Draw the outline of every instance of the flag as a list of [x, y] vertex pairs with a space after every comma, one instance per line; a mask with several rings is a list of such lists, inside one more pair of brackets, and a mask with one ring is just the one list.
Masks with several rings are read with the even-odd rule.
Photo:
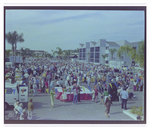
[[55, 89], [56, 95], [57, 93], [57, 89]]
[[17, 89], [13, 89], [13, 93], [15, 94], [15, 90]]
[[5, 89], [5, 94], [7, 91], [7, 89]]
[[83, 87], [82, 87], [84, 91], [85, 93], [85, 88]]
[[112, 85], [113, 84], [109, 83], [111, 88], [113, 89]]
[[46, 89], [46, 91], [49, 95], [49, 89]]

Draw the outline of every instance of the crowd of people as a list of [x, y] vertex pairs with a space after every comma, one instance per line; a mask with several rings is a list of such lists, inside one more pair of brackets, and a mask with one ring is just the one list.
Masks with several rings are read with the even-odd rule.
[[[80, 102], [80, 93], [81, 89], [80, 87], [81, 85], [85, 85], [89, 90], [92, 94], [92, 100], [97, 103], [98, 101], [98, 95], [100, 95], [100, 104], [105, 104], [106, 108], [107, 108], [105, 112], [106, 116], [109, 117], [109, 113], [111, 104], [112, 104], [111, 100], [111, 96], [108, 92], [109, 83], [114, 83], [116, 86], [117, 90], [117, 94], [120, 99], [122, 106], [121, 105], [122, 109], [125, 103], [125, 109], [127, 109], [127, 105], [126, 107], [128, 97], [129, 98], [132, 98], [134, 94], [134, 91], [143, 91], [143, 79], [140, 74], [135, 73], [131, 67], [130, 66], [128, 70], [123, 70], [123, 68], [118, 69], [90, 63], [73, 62], [69, 61], [58, 61], [57, 63], [53, 63], [49, 61], [33, 61], [35, 62], [28, 63], [21, 65], [13, 67], [13, 71], [12, 73], [13, 77], [14, 75], [17, 71], [21, 72], [21, 76], [22, 84], [23, 84], [29, 88], [29, 93], [32, 93], [34, 97], [35, 96], [37, 95], [37, 90], [41, 93], [49, 93], [51, 98], [51, 104], [53, 108], [54, 106], [54, 98], [55, 92], [54, 87], [62, 87], [64, 91], [64, 89], [69, 86], [73, 86], [72, 91], [74, 95], [73, 102], [73, 104], [76, 104], [78, 99], [78, 102]], [[25, 111], [21, 110], [21, 114]], [[30, 111], [29, 115], [33, 115]], [[17, 79], [14, 81], [18, 81]], [[133, 88], [133, 90], [130, 89]]]

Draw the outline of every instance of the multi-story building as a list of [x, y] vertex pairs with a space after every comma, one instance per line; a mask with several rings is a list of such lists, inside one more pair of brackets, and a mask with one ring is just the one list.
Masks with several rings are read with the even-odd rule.
[[[125, 40], [114, 42], [110, 41], [106, 41], [106, 39], [101, 39], [96, 42], [95, 41], [87, 42], [84, 44], [80, 44], [79, 47], [79, 55], [78, 60], [81, 62], [91, 62], [97, 64], [107, 64], [109, 65], [111, 61], [115, 61], [116, 63], [120, 63], [121, 61], [121, 65], [129, 65], [133, 62], [135, 61], [131, 60], [129, 56], [122, 53], [122, 55], [120, 59], [117, 55], [117, 51], [120, 47], [121, 46], [125, 45], [126, 44], [131, 45], [134, 47], [132, 48], [138, 49], [138, 42], [131, 43]], [[111, 55], [110, 50], [111, 49], [116, 49], [116, 52], [114, 52], [113, 56]], [[104, 55], [107, 54], [107, 57], [103, 58], [102, 54], [103, 55]]]

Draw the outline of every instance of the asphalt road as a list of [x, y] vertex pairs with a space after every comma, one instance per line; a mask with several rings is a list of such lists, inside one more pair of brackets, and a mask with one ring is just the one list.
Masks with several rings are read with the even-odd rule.
[[[123, 112], [124, 109], [121, 109], [121, 107], [120, 102], [113, 102], [113, 106], [111, 106], [110, 111], [110, 118], [107, 118], [105, 115], [105, 109], [106, 109], [104, 105], [100, 105], [100, 99], [98, 99], [98, 103], [96, 103], [92, 101], [88, 101], [82, 100], [82, 101], [77, 103], [77, 105], [73, 105], [72, 102], [68, 102], [64, 103], [59, 100], [55, 99], [54, 102], [54, 108], [51, 107], [50, 100], [50, 96], [47, 94], [40, 94], [34, 97], [31, 95], [29, 95], [29, 99], [31, 98], [33, 99], [34, 107], [33, 116], [33, 120], [96, 120], [103, 121], [101, 120], [116, 121], [130, 121], [134, 120], [125, 114]], [[130, 109], [130, 107], [135, 106], [140, 107], [142, 104], [142, 98], [143, 92], [139, 91], [138, 92], [134, 92], [134, 93], [136, 96], [135, 98], [128, 100], [127, 105], [127, 109]], [[8, 110], [5, 110], [9, 112], [9, 118], [10, 120], [14, 120], [13, 113], [13, 106], [10, 106]], [[93, 85], [95, 83], [92, 83], [91, 86], [92, 90], [94, 88]], [[81, 85], [86, 87], [86, 85], [85, 83]], [[27, 107], [27, 104], [24, 104], [24, 107]]]

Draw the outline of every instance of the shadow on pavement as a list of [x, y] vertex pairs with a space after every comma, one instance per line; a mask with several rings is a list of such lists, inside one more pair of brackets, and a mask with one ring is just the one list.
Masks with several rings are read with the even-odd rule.
[[115, 114], [119, 114], [124, 113], [122, 111], [120, 112], [109, 113], [112, 115], [113, 114], [114, 115]]
[[46, 108], [48, 107], [43, 107], [43, 105], [48, 105], [48, 103], [37, 102], [33, 102], [34, 106], [34, 109]]

